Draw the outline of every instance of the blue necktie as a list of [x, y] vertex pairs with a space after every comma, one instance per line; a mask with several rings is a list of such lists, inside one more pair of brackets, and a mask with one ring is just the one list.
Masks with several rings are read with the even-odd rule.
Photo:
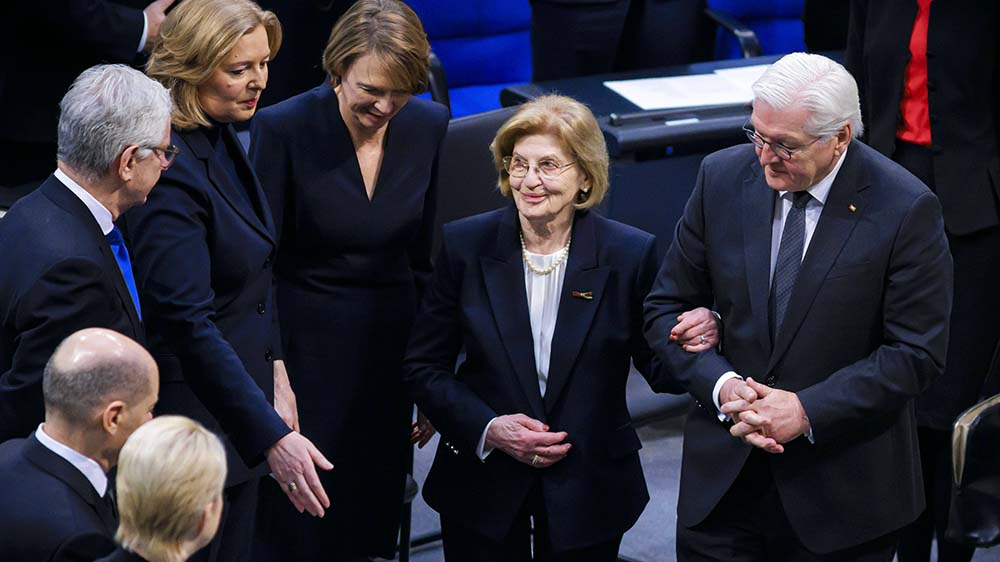
[[793, 205], [785, 219], [783, 230], [776, 262], [772, 286], [773, 308], [772, 324], [774, 337], [780, 333], [780, 328], [785, 316], [790, 298], [800, 267], [803, 255], [805, 232], [805, 210], [810, 197], [809, 193], [805, 191], [793, 193]]
[[137, 290], [134, 279], [129, 255], [122, 236], [116, 225], [106, 236], [133, 301], [138, 316], [141, 321], [142, 317]]

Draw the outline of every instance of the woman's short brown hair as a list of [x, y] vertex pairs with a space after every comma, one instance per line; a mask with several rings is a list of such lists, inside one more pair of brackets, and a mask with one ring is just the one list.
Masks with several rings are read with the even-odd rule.
[[370, 53], [387, 65], [389, 71], [398, 81], [394, 86], [414, 94], [422, 93], [427, 89], [430, 54], [430, 48], [425, 31], [417, 15], [405, 4], [397, 0], [359, 0], [339, 19], [333, 28], [323, 55], [323, 66], [333, 82], [342, 77], [357, 59]]
[[603, 134], [592, 112], [584, 105], [573, 98], [557, 95], [546, 95], [522, 104], [517, 112], [500, 127], [490, 147], [498, 175], [498, 187], [503, 195], [511, 197], [510, 177], [503, 165], [503, 158], [511, 156], [515, 145], [521, 138], [536, 134], [552, 134], [557, 137], [571, 155], [577, 166], [590, 181], [590, 190], [578, 192], [575, 204], [576, 209], [586, 209], [599, 204], [606, 194], [609, 186], [608, 171], [609, 159]]
[[251, 0], [185, 0], [169, 13], [161, 27], [146, 69], [147, 75], [157, 80], [170, 90], [174, 100], [173, 125], [181, 130], [210, 125], [210, 120], [197, 100], [197, 88], [209, 78], [243, 36], [262, 26], [267, 31], [269, 51], [272, 58], [278, 53], [282, 39], [282, 30], [278, 19], [272, 12], [264, 10]]

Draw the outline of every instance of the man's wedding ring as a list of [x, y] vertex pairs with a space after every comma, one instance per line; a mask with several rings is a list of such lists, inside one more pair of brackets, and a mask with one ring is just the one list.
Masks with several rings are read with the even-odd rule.
[[707, 343], [707, 340], [705, 336], [704, 335], [700, 335], [699, 337], [700, 339], [700, 344], [702, 344], [703, 345]]
[[531, 461], [531, 465], [534, 466], [536, 466], [539, 460], [539, 456], [536, 454], [535, 454]]
[[287, 489], [289, 493], [295, 493], [298, 489], [298, 487], [296, 483], [292, 481], [291, 481], [287, 483]]

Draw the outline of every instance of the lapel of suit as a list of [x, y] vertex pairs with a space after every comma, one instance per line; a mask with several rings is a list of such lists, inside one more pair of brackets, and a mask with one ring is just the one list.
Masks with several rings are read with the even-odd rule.
[[754, 166], [751, 175], [745, 180], [742, 192], [742, 216], [747, 282], [755, 329], [764, 357], [771, 353], [771, 340], [768, 322], [769, 311], [768, 306], [770, 279], [769, 280], [772, 227], [776, 193], [767, 185], [759, 168]]
[[96, 245], [104, 261], [103, 265], [104, 271], [108, 272], [123, 308], [126, 312], [133, 332], [130, 336], [141, 340], [143, 331], [142, 324], [116, 258], [107, 239], [93, 215], [83, 202], [55, 177], [51, 176], [40, 188], [50, 200], [80, 220]]
[[[255, 210], [255, 215], [260, 221], [272, 242], [276, 236], [276, 230], [271, 211], [262, 187], [245, 151], [240, 148], [235, 151], [238, 155], [236, 165], [248, 171], [247, 175], [251, 180], [253, 185], [249, 188], [249, 195]], [[229, 142], [238, 147], [241, 146], [237, 135], [231, 125], [227, 125], [223, 130], [223, 134]]]
[[[268, 241], [274, 245], [273, 224], [270, 220], [270, 215], [266, 205], [261, 206], [267, 221], [272, 224], [267, 225], [254, 208], [252, 197], [243, 186], [233, 184], [229, 176], [215, 160], [215, 149], [202, 129], [196, 129], [191, 131], [183, 131], [179, 133], [191, 149], [194, 156], [205, 163], [208, 178], [223, 198], [236, 212], [244, 221]], [[220, 133], [223, 137], [219, 142], [227, 142], [227, 138], [230, 134], [229, 125], [224, 125]], [[246, 158], [242, 157], [233, 164], [237, 166], [245, 165], [249, 168]], [[260, 187], [255, 178], [253, 190], [259, 191]], [[251, 171], [250, 176], [257, 178]], [[242, 153], [241, 149], [235, 152]]]
[[113, 536], [117, 527], [117, 522], [113, 513], [109, 512], [101, 498], [88, 479], [73, 465], [40, 443], [33, 434], [24, 443], [24, 453], [26, 458], [41, 470], [62, 481], [88, 504], [93, 508], [107, 528], [109, 536]]
[[868, 187], [867, 178], [863, 177], [860, 162], [861, 147], [856, 143], [849, 150], [828, 195], [804, 258], [790, 298], [788, 307], [766, 371], [771, 371], [788, 348], [834, 262], [838, 257], [865, 209], [862, 191]]
[[514, 370], [515, 381], [524, 392], [532, 417], [544, 421], [544, 411], [533, 350], [533, 342], [526, 294], [523, 263], [518, 235], [519, 231], [516, 208], [511, 204], [504, 212], [498, 228], [496, 247], [493, 255], [480, 257], [480, 261], [486, 290], [500, 337]]
[[[549, 371], [544, 402], [547, 412], [551, 412], [568, 380], [582, 345], [588, 334], [603, 295], [609, 272], [607, 268], [600, 268], [597, 254], [599, 245], [595, 225], [596, 220], [590, 212], [581, 212], [576, 215], [573, 226], [572, 239], [551, 346]], [[573, 292], [590, 293], [593, 299], [573, 297]]]

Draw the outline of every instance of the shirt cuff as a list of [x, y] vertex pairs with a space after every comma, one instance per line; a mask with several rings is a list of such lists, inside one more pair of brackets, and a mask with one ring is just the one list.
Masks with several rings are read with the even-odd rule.
[[494, 448], [486, 444], [486, 440], [489, 428], [494, 421], [496, 421], [497, 417], [495, 417], [489, 421], [486, 426], [477, 445], [476, 452], [477, 457], [482, 461], [485, 461]]
[[136, 52], [141, 53], [144, 49], [148, 33], [148, 19], [146, 14], [143, 10], [143, 28], [142, 32]]
[[719, 395], [725, 382], [731, 379], [736, 378], [743, 380], [743, 378], [734, 371], [728, 371], [721, 376], [720, 376], [713, 389], [712, 397], [714, 405], [717, 409], [717, 413], [719, 421], [726, 421], [730, 419], [730, 416], [722, 413]]

